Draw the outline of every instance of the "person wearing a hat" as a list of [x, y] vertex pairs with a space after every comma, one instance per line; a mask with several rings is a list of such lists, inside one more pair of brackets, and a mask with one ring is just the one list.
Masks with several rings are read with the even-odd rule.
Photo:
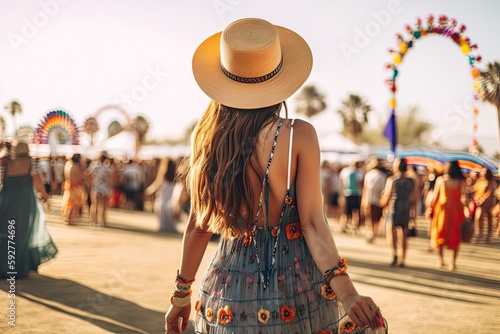
[[193, 132], [191, 153], [184, 172], [191, 199], [191, 209], [184, 237], [181, 260], [166, 317], [165, 329], [167, 333], [180, 333], [186, 328], [191, 309], [191, 288], [212, 232], [221, 234], [218, 250], [203, 277], [195, 304], [194, 326], [196, 333], [327, 333], [361, 328], [366, 332], [385, 333], [384, 322], [378, 306], [371, 298], [359, 295], [347, 273], [347, 261], [339, 255], [324, 214], [320, 176], [320, 152], [315, 129], [305, 121], [287, 119], [286, 99], [296, 92], [307, 79], [312, 67], [312, 54], [307, 43], [295, 32], [256, 18], [236, 20], [224, 30], [206, 39], [195, 52], [192, 63], [194, 76], [199, 86], [212, 99]]
[[44, 201], [48, 196], [36, 165], [30, 157], [28, 144], [24, 142], [15, 142], [10, 149], [10, 153], [2, 167], [3, 186], [0, 191], [0, 260], [0, 277], [9, 277], [14, 276], [19, 278], [28, 276], [30, 271], [36, 271], [39, 265], [52, 259], [57, 254], [57, 249], [46, 229], [44, 220], [43, 207], [39, 199], [35, 194], [36, 190]]

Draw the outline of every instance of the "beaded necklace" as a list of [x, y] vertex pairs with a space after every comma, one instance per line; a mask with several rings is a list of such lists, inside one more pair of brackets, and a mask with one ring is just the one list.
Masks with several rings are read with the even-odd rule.
[[[272, 251], [271, 264], [265, 276], [264, 273], [259, 255], [256, 235], [258, 220], [262, 206], [264, 188], [266, 187], [266, 215], [265, 238], [267, 238], [268, 222], [268, 213], [267, 215], [268, 208], [269, 186], [269, 170], [271, 162], [274, 156], [274, 153], [280, 129], [285, 119], [281, 118], [278, 125], [274, 138], [269, 159], [267, 165], [265, 175], [263, 179], [262, 184], [258, 207], [252, 231], [253, 246], [258, 270], [264, 289], [266, 289], [270, 282], [271, 273], [276, 261], [276, 252], [281, 228], [281, 224], [286, 204], [283, 204]], [[288, 196], [288, 188], [285, 200]]]

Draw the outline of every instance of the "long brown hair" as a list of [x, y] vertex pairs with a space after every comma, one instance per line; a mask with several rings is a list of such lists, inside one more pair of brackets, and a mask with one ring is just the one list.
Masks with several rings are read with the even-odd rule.
[[186, 177], [186, 184], [191, 197], [191, 209], [198, 226], [227, 237], [241, 237], [248, 229], [249, 225], [247, 221], [255, 216], [256, 211], [255, 204], [258, 196], [251, 185], [250, 178], [251, 172], [262, 178], [265, 174], [254, 155], [257, 136], [262, 128], [278, 119], [282, 104], [286, 106], [284, 102], [273, 106], [257, 109], [237, 109], [224, 106], [212, 100], [204, 114], [198, 122], [191, 137], [191, 155], [189, 159], [189, 165], [185, 164], [182, 172]]

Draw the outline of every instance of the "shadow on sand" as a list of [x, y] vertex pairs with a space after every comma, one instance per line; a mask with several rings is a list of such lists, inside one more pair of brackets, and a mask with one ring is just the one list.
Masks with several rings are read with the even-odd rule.
[[[30, 274], [28, 278], [18, 279], [16, 283], [16, 296], [44, 306], [56, 311], [78, 318], [113, 333], [164, 333], [163, 324], [164, 314], [159, 312], [142, 307], [135, 303], [115, 297], [107, 293], [98, 291], [70, 280], [53, 278], [36, 274]], [[0, 290], [9, 291], [5, 280], [1, 281]], [[76, 328], [70, 332], [79, 333]]]

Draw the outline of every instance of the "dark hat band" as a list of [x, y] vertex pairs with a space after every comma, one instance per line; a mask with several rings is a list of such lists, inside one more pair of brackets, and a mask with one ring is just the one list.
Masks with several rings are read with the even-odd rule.
[[283, 62], [283, 58], [281, 58], [280, 62], [276, 68], [271, 72], [263, 76], [250, 78], [241, 77], [231, 73], [224, 67], [222, 63], [220, 65], [223, 73], [229, 78], [235, 81], [243, 83], [259, 83], [264, 82], [272, 78], [281, 70]]

